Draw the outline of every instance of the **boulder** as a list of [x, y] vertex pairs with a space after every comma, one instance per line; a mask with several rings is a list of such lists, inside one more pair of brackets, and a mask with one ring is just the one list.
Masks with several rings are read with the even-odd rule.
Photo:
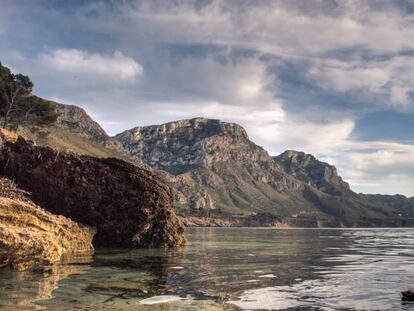
[[414, 302], [414, 290], [410, 289], [411, 290], [402, 291], [401, 293], [402, 297], [402, 301], [405, 302]]
[[18, 188], [10, 181], [0, 177], [0, 267], [10, 267], [11, 269], [21, 271], [53, 264], [59, 262], [63, 256], [68, 256], [74, 254], [89, 254], [93, 253], [92, 240], [95, 230], [76, 223], [65, 217], [53, 215], [37, 206], [25, 197], [26, 192], [20, 192]]
[[27, 191], [31, 192], [31, 199], [43, 208], [54, 214], [63, 215], [79, 223], [97, 228], [97, 233], [94, 239], [94, 245], [118, 247], [146, 247], [175, 246], [185, 243], [183, 227], [173, 211], [173, 190], [158, 175], [145, 169], [115, 158], [99, 158], [55, 151], [48, 147], [39, 147], [19, 136], [16, 140], [3, 139], [0, 155], [0, 174], [15, 180], [17, 184]]

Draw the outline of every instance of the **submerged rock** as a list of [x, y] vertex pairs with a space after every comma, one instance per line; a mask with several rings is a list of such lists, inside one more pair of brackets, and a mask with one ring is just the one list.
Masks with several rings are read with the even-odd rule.
[[159, 295], [161, 296], [156, 296], [141, 300], [140, 303], [140, 304], [147, 305], [151, 305], [165, 303], [174, 302], [179, 301], [185, 299], [183, 298], [178, 296], [170, 295]]
[[54, 150], [48, 147], [39, 147], [19, 136], [16, 141], [4, 139], [0, 151], [0, 174], [4, 175], [15, 180], [20, 186], [31, 193], [31, 199], [43, 208], [55, 214], [63, 215], [77, 222], [97, 228], [97, 233], [94, 239], [94, 245], [123, 247], [172, 246], [183, 244], [185, 240], [183, 233], [183, 226], [173, 212], [173, 190], [162, 181], [156, 174], [118, 159], [112, 158], [105, 159], [60, 152]]
[[0, 177], [0, 267], [9, 267], [14, 270], [22, 271], [59, 262], [64, 255], [77, 254], [89, 254], [93, 252], [92, 240], [94, 233], [93, 229], [78, 224], [65, 217], [54, 215], [40, 208], [24, 197], [24, 192], [19, 192], [12, 182]]
[[402, 301], [409, 302], [414, 302], [414, 290], [407, 290], [402, 292], [401, 293], [402, 297]]

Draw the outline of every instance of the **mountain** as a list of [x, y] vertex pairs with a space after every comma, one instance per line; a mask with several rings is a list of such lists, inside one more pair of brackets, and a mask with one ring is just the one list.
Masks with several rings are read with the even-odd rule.
[[[239, 125], [201, 118], [172, 122], [157, 126], [137, 127], [116, 136], [130, 155], [140, 158], [154, 169], [166, 171], [173, 176], [173, 181], [178, 189], [188, 200], [187, 204], [194, 209], [218, 209], [233, 213], [272, 211], [276, 205], [281, 212], [288, 207], [298, 210], [300, 196], [296, 197], [295, 193], [303, 190], [304, 185], [288, 175], [275, 165], [273, 160], [264, 149], [256, 145], [250, 141], [244, 129]], [[286, 196], [284, 192], [293, 192], [292, 196]]]
[[71, 151], [76, 153], [98, 157], [113, 157], [120, 158], [141, 166], [146, 165], [137, 158], [133, 159], [126, 153], [119, 141], [109, 136], [100, 125], [89, 116], [84, 109], [73, 105], [65, 105], [54, 102], [57, 114], [57, 121], [52, 124], [44, 124], [38, 123], [26, 124], [19, 126], [17, 133], [33, 141], [38, 145], [51, 147], [57, 150], [66, 151]]
[[399, 214], [403, 216], [414, 217], [414, 197], [407, 197], [403, 195], [398, 194], [394, 195], [370, 194], [361, 194], [359, 195], [375, 204], [389, 207], [396, 211]]
[[283, 168], [283, 169], [287, 174], [291, 175], [307, 184], [316, 188], [323, 192], [333, 195], [341, 195], [351, 193], [349, 185], [339, 176], [335, 167], [324, 162], [317, 160], [313, 155], [302, 152], [292, 150], [284, 151], [281, 155], [272, 158]]
[[139, 158], [155, 169], [166, 171], [172, 176], [171, 181], [183, 196], [182, 204], [188, 204], [192, 210], [203, 209], [218, 210], [221, 214], [233, 215], [237, 214], [250, 215], [257, 213], [267, 213], [277, 215], [280, 219], [298, 223], [303, 220], [316, 222], [332, 225], [352, 226], [359, 225], [381, 225], [385, 220], [398, 223], [398, 216], [393, 209], [383, 205], [379, 206], [350, 190], [349, 185], [338, 176], [335, 167], [319, 161], [312, 156], [293, 151], [288, 151], [277, 157], [273, 158], [262, 148], [252, 142], [242, 127], [236, 124], [201, 118], [189, 119], [158, 125], [138, 127], [120, 133], [116, 137], [131, 156]]
[[318, 189], [328, 194], [340, 196], [351, 196], [360, 200], [364, 200], [378, 207], [391, 210], [402, 216], [414, 217], [414, 197], [408, 198], [402, 195], [362, 194], [357, 194], [351, 191], [349, 185], [339, 176], [335, 167], [324, 162], [317, 160], [313, 155], [298, 151], [288, 150], [278, 156], [274, 157], [275, 161], [279, 163], [283, 168], [285, 172]]
[[57, 120], [55, 124], [58, 128], [66, 129], [72, 133], [76, 134], [83, 138], [88, 139], [103, 145], [109, 149], [122, 150], [121, 144], [116, 140], [108, 136], [108, 135], [101, 126], [88, 115], [85, 110], [79, 107], [72, 105], [64, 105], [55, 103], [58, 116]]

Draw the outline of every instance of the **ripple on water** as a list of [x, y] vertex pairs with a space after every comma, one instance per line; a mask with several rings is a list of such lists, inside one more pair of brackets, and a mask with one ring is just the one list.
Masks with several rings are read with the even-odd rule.
[[139, 301], [140, 303], [141, 304], [146, 305], [150, 305], [166, 303], [179, 301], [185, 299], [183, 298], [178, 296], [170, 295], [159, 295], [161, 296], [156, 296], [144, 299]]
[[[282, 310], [292, 308], [296, 310], [414, 310], [412, 306], [401, 305], [400, 292], [414, 285], [414, 230], [389, 229], [385, 230], [327, 230], [221, 229], [188, 229], [188, 238], [191, 244], [179, 251], [167, 251], [163, 249], [137, 250], [98, 250], [92, 262], [58, 266], [56, 270], [49, 273], [8, 273], [0, 270], [0, 309], [8, 311], [45, 309], [50, 310], [133, 310], [145, 311], [178, 310]], [[141, 304], [142, 301], [152, 302], [154, 304]]]

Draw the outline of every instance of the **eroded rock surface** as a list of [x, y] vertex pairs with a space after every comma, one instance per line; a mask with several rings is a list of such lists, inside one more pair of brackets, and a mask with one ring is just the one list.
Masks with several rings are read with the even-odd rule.
[[0, 173], [13, 179], [24, 189], [30, 192], [33, 201], [54, 214], [63, 215], [73, 220], [88, 226], [97, 227], [97, 232], [94, 241], [95, 245], [125, 247], [172, 246], [184, 243], [183, 227], [172, 210], [173, 200], [173, 191], [157, 175], [147, 170], [135, 166], [124, 161], [112, 158], [103, 159], [69, 153], [58, 152], [48, 147], [38, 147], [20, 137], [15, 141], [5, 141], [0, 152]]
[[25, 197], [27, 193], [19, 190], [12, 182], [4, 178], [0, 178], [0, 267], [7, 266], [15, 270], [21, 271], [59, 262], [64, 255], [77, 254], [87, 254], [93, 252], [92, 240], [95, 230], [79, 224], [63, 216], [56, 216], [42, 209]]

